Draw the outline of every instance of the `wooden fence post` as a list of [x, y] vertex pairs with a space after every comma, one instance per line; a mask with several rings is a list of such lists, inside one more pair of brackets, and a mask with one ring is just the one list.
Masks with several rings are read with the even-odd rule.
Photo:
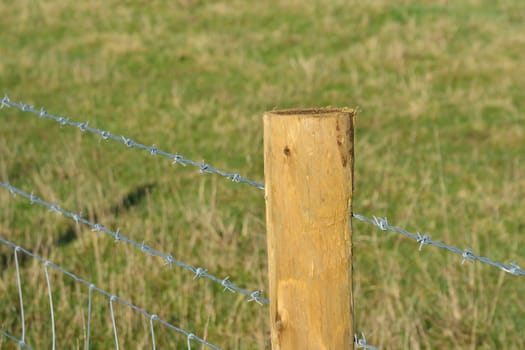
[[323, 108], [317, 109], [276, 110], [264, 113], [264, 158], [267, 240], [269, 264], [269, 286], [272, 350], [290, 350], [353, 349], [352, 282], [351, 206], [353, 183], [353, 136], [355, 113], [350, 109]]

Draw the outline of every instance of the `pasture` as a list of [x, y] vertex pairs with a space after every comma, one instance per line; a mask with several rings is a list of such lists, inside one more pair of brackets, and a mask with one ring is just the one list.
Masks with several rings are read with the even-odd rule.
[[[358, 109], [356, 129], [354, 212], [385, 217], [393, 224], [500, 261], [525, 265], [525, 220], [522, 213], [525, 194], [525, 4], [518, 0], [400, 1], [257, 1], [64, 1], [37, 2], [22, 0], [0, 2], [0, 94], [126, 137], [263, 182], [262, 114], [266, 110], [297, 107], [346, 106]], [[0, 110], [0, 179], [147, 244], [170, 252], [176, 258], [230, 279], [247, 290], [268, 289], [264, 198], [263, 191], [157, 157], [8, 107]], [[461, 258], [428, 246], [421, 250], [409, 240], [354, 220], [354, 291], [357, 330], [380, 349], [525, 349], [525, 286], [523, 279], [480, 264], [461, 264]], [[162, 259], [147, 255], [1, 190], [0, 195], [0, 236], [16, 243], [224, 349], [270, 349], [268, 310], [208, 281], [163, 264]], [[58, 348], [83, 348], [88, 293], [84, 286], [51, 272]], [[28, 341], [34, 348], [50, 348], [51, 338], [49, 308], [42, 265], [29, 259], [21, 263]], [[0, 328], [19, 335], [18, 292], [11, 248], [0, 245]], [[151, 348], [149, 321], [126, 308], [117, 306], [115, 312], [122, 349]], [[111, 348], [114, 342], [107, 299], [93, 298], [92, 347]], [[157, 347], [186, 348], [186, 338], [159, 326], [156, 331]], [[16, 348], [16, 344], [0, 336], [0, 348]]]

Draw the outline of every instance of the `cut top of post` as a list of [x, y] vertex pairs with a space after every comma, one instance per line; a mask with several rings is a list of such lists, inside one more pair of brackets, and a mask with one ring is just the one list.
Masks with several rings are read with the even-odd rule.
[[323, 117], [331, 114], [346, 113], [352, 115], [356, 114], [353, 109], [346, 107], [339, 108], [327, 107], [323, 108], [307, 108], [289, 109], [275, 110], [266, 112], [267, 114], [281, 116], [300, 116]]

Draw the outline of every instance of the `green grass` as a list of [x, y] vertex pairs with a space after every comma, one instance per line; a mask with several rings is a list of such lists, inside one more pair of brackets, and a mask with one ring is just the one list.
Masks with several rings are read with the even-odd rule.
[[[521, 1], [460, 0], [453, 3], [409, 0], [397, 5], [385, 0], [366, 2], [328, 1], [248, 2], [175, 1], [127, 2], [107, 1], [73, 2], [61, 0], [44, 3], [24, 0], [0, 3], [0, 93], [47, 110], [173, 152], [263, 181], [262, 112], [275, 108], [330, 106], [357, 107], [354, 211], [367, 215], [388, 216], [389, 222], [498, 260], [525, 265], [525, 223], [521, 206], [525, 193], [525, 95], [525, 64], [523, 60], [525, 8]], [[263, 191], [179, 166], [162, 159], [10, 109], [0, 110], [0, 179], [84, 215], [148, 245], [171, 252], [177, 258], [210, 271], [248, 289], [267, 288]], [[521, 279], [480, 264], [460, 264], [460, 258], [427, 246], [419, 253], [414, 242], [354, 222], [356, 319], [367, 340], [383, 349], [456, 348], [467, 349], [524, 348], [525, 306], [520, 298], [525, 292]], [[84, 278], [226, 349], [269, 349], [268, 311], [207, 281], [192, 279], [192, 274], [162, 266], [162, 262], [82, 227], [74, 228], [80, 237], [69, 244], [57, 245], [55, 240], [72, 225], [69, 221], [0, 191], [0, 235], [36, 252]], [[88, 290], [58, 274], [51, 273], [58, 334], [58, 348], [82, 348]], [[28, 340], [35, 348], [50, 348], [51, 333], [43, 266], [29, 261], [22, 268]], [[0, 266], [0, 328], [20, 335], [16, 281], [11, 250], [0, 246], [0, 255], [9, 261]], [[125, 307], [115, 307], [121, 348], [150, 348], [149, 321]], [[93, 302], [92, 347], [101, 349], [114, 346], [108, 300], [97, 296]], [[159, 326], [155, 330], [159, 347], [185, 347], [186, 338]], [[111, 210], [129, 193], [146, 184], [154, 185], [148, 195], [126, 210]], [[16, 348], [14, 344], [0, 337], [0, 348]]]

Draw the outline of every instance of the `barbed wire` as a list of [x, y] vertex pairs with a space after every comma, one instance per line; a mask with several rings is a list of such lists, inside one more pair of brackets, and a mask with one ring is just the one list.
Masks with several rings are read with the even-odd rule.
[[23, 348], [32, 349], [32, 347], [25, 343], [23, 340], [16, 337], [4, 330], [0, 328], [0, 334], [4, 336], [10, 340], [17, 343], [19, 347], [19, 348]]
[[418, 232], [415, 234], [398, 227], [393, 226], [388, 223], [387, 218], [383, 218], [375, 216], [371, 219], [359, 214], [352, 213], [353, 217], [358, 220], [369, 223], [377, 227], [383, 231], [389, 231], [397, 233], [412, 239], [419, 243], [419, 251], [421, 251], [424, 245], [431, 245], [460, 255], [463, 259], [462, 264], [467, 261], [476, 261], [496, 267], [505, 272], [518, 276], [524, 276], [525, 272], [514, 262], [507, 264], [494, 261], [486, 257], [480, 256], [474, 253], [470, 248], [462, 249], [440, 242], [432, 240], [429, 235]]
[[236, 183], [244, 183], [260, 189], [265, 189], [263, 184], [244, 177], [237, 173], [231, 173], [214, 167], [204, 162], [199, 162], [187, 159], [175, 152], [175, 154], [161, 150], [154, 145], [150, 146], [142, 144], [124, 136], [118, 136], [106, 131], [100, 129], [89, 127], [87, 122], [79, 122], [73, 121], [66, 117], [54, 115], [49, 113], [43, 109], [38, 110], [29, 105], [10, 100], [6, 94], [0, 101], [0, 108], [5, 107], [13, 107], [21, 111], [31, 113], [42, 118], [50, 119], [56, 122], [62, 126], [69, 126], [98, 135], [105, 140], [110, 139], [114, 141], [119, 142], [125, 145], [129, 148], [135, 148], [146, 151], [152, 155], [159, 155], [171, 159], [173, 164], [179, 164], [184, 166], [189, 165], [198, 168], [200, 173], [205, 173], [216, 174], [227, 178]]
[[[264, 184], [242, 177], [236, 173], [230, 173], [213, 167], [208, 164], [187, 159], [176, 153], [174, 154], [160, 150], [155, 145], [149, 146], [136, 142], [129, 138], [112, 134], [107, 131], [89, 127], [87, 122], [83, 123], [72, 121], [68, 118], [51, 114], [42, 109], [38, 110], [29, 105], [12, 101], [5, 95], [0, 102], [0, 107], [14, 107], [24, 112], [28, 112], [43, 118], [51, 119], [63, 126], [71, 126], [100, 136], [105, 140], [109, 139], [122, 143], [130, 148], [134, 147], [148, 152], [152, 155], [160, 155], [172, 160], [173, 164], [190, 165], [198, 168], [201, 173], [208, 173], [217, 174], [233, 181], [245, 183], [264, 190]], [[41, 200], [32, 194], [28, 194], [8, 184], [0, 182], [0, 186], [7, 188], [14, 195], [19, 194], [34, 203], [38, 203], [58, 213], [89, 226], [95, 231], [101, 231], [111, 236], [117, 241], [124, 241], [143, 251], [148, 254], [158, 256], [164, 259], [167, 265], [175, 264], [194, 273], [194, 279], [201, 277], [207, 278], [219, 283], [224, 287], [224, 291], [236, 291], [250, 297], [249, 302], [254, 301], [261, 305], [270, 303], [267, 299], [262, 298], [260, 290], [250, 292], [236, 286], [229, 281], [229, 277], [220, 279], [208, 273], [206, 269], [189, 265], [173, 258], [170, 254], [166, 255], [147, 246], [130, 239], [122, 235], [117, 231], [110, 230], [101, 225], [82, 218], [78, 215], [62, 209], [56, 205]], [[356, 213], [351, 213], [355, 219], [372, 224], [381, 230], [394, 232], [415, 240], [419, 245], [419, 251], [425, 245], [431, 245], [461, 255], [463, 259], [462, 264], [466, 261], [478, 261], [498, 268], [508, 273], [519, 276], [525, 275], [525, 271], [520, 268], [516, 263], [505, 264], [477, 255], [470, 249], [462, 249], [440, 242], [432, 240], [429, 235], [418, 233], [414, 234], [401, 228], [389, 225], [387, 219], [375, 216], [371, 219]], [[354, 341], [358, 348], [371, 349], [378, 349], [367, 343], [363, 333], [361, 339], [355, 333]], [[118, 346], [118, 340], [115, 327], [115, 338]], [[153, 328], [151, 328], [153, 340], [154, 336]], [[188, 336], [188, 344], [192, 337]]]
[[[45, 269], [49, 267], [68, 276], [77, 282], [83, 284], [89, 288], [88, 305], [88, 325], [86, 337], [86, 344], [89, 348], [91, 309], [92, 291], [95, 291], [109, 298], [112, 322], [116, 345], [117, 350], [119, 346], [115, 317], [113, 310], [113, 302], [118, 302], [142, 314], [150, 319], [151, 330], [153, 335], [153, 320], [177, 332], [186, 336], [187, 340], [188, 350], [191, 350], [191, 340], [194, 340], [210, 348], [217, 350], [222, 350], [219, 347], [181, 328], [177, 327], [140, 307], [135, 305], [128, 301], [118, 296], [112, 294], [83, 279], [51, 262], [41, 257], [6, 239], [0, 237], [0, 243], [13, 248], [15, 257], [17, 260], [17, 253], [21, 252], [28, 256], [37, 260], [44, 265]], [[17, 338], [0, 329], [0, 332], [21, 345], [26, 345], [23, 340]], [[17, 278], [20, 282], [20, 272], [17, 264], [16, 273], [17, 271]], [[48, 273], [46, 271], [46, 278], [48, 285], [50, 285]], [[54, 326], [54, 313], [51, 311], [52, 323]], [[54, 330], [53, 332], [53, 349], [55, 346]], [[153, 342], [155, 348], [155, 338], [152, 336]], [[50, 303], [51, 308], [54, 306]]]
[[221, 279], [209, 273], [207, 269], [200, 267], [195, 267], [182, 261], [176, 259], [170, 254], [166, 254], [147, 246], [144, 242], [140, 243], [123, 235], [119, 230], [113, 231], [98, 223], [93, 222], [84, 218], [80, 215], [63, 209], [56, 204], [49, 203], [32, 194], [34, 193], [29, 194], [13, 186], [6, 182], [0, 182], [0, 187], [7, 189], [14, 196], [18, 195], [30, 201], [31, 205], [35, 203], [47, 208], [52, 211], [74, 220], [76, 224], [81, 223], [91, 227], [93, 232], [102, 232], [114, 238], [115, 242], [124, 242], [138, 249], [144, 253], [162, 258], [167, 266], [176, 265], [195, 274], [193, 279], [201, 278], [205, 278], [213, 281], [219, 284], [224, 288], [223, 291], [238, 292], [248, 297], [248, 302], [254, 302], [260, 305], [269, 304], [269, 300], [261, 296], [263, 290], [249, 291], [237, 286], [229, 280], [229, 275], [225, 278]]

